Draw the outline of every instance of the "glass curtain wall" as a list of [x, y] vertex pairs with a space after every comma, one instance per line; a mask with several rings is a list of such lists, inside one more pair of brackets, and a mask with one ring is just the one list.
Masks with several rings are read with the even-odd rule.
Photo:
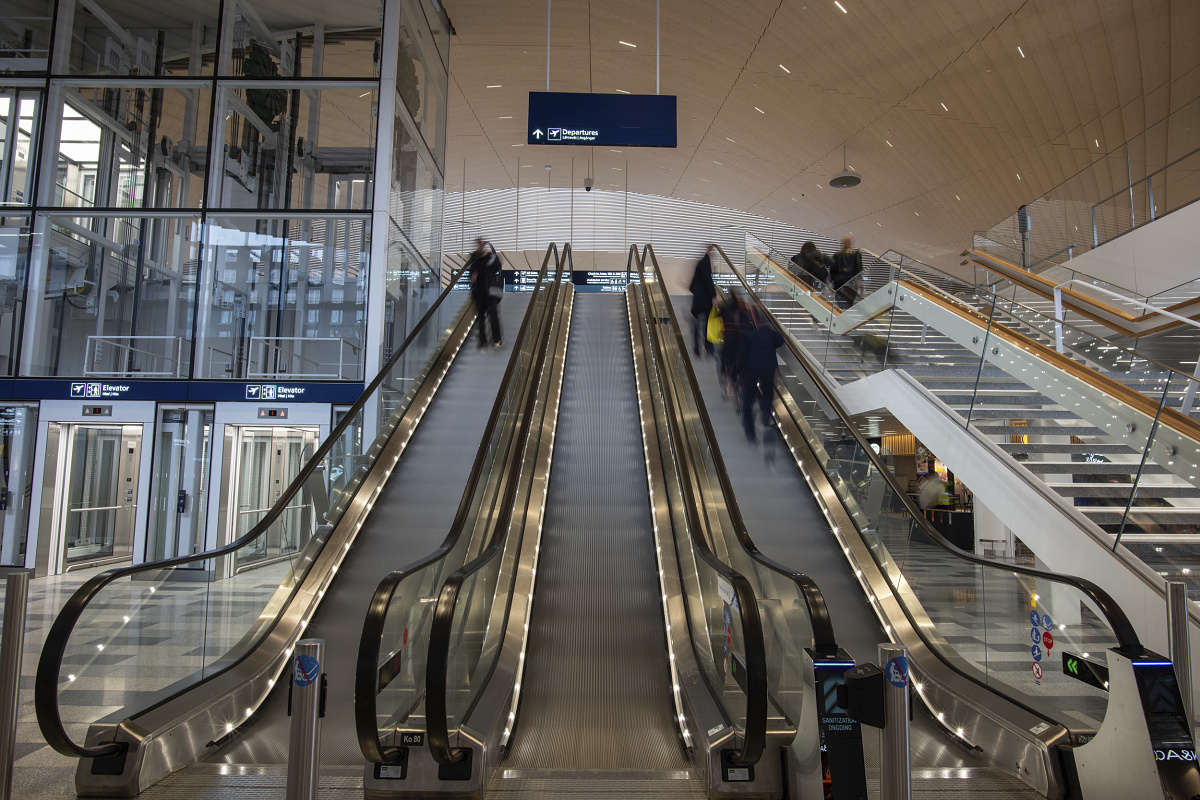
[[[229, 0], [187, 10], [162, 4], [152, 15], [119, 0], [98, 0], [98, 15], [70, 0], [61, 0], [48, 11], [33, 2], [0, 35], [0, 215], [0, 272], [0, 376], [364, 381], [379, 363], [367, 353], [369, 339], [404, 336], [440, 253], [449, 34], [445, 13], [431, 0], [392, 0], [303, 8], [278, 0]], [[396, 38], [382, 36], [384, 16], [398, 24]], [[375, 172], [386, 167], [386, 192], [376, 193]], [[387, 223], [386, 237], [373, 247], [371, 233]], [[382, 132], [389, 147], [381, 154], [377, 146]], [[396, 96], [380, 98], [381, 84]]]

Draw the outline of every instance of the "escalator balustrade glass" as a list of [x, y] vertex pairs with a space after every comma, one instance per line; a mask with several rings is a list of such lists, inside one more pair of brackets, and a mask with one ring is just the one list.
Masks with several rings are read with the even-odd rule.
[[[177, 695], [225, 670], [256, 648], [294, 594], [405, 412], [419, 398], [430, 369], [444, 349], [460, 346], [451, 336], [474, 311], [469, 292], [429, 287], [431, 307], [323, 443], [288, 449], [288, 485], [277, 500], [256, 505], [257, 513], [240, 515], [230, 543], [201, 552], [108, 571], [90, 578], [70, 600], [52, 626], [38, 668], [35, 689], [37, 718], [48, 743], [64, 755], [111, 756], [122, 748], [115, 744], [81, 747], [97, 704], [124, 718]], [[104, 692], [102, 702], [92, 699], [95, 690]], [[81, 709], [70, 708], [79, 696]]]
[[[509, 467], [518, 450], [524, 430], [520, 422], [522, 407], [536, 380], [535, 354], [551, 327], [560, 257], [556, 246], [551, 246], [541, 267], [512, 356], [454, 520], [443, 544], [432, 553], [385, 577], [373, 596], [361, 639], [355, 687], [356, 730], [363, 753], [372, 762], [387, 763], [411, 731], [426, 731], [426, 682], [431, 628], [437, 611], [439, 595], [448, 576], [482, 553], [500, 519], [503, 495], [511, 479]], [[478, 637], [466, 636], [462, 658], [451, 659], [455, 675], [472, 671], [465, 661], [477, 661], [481, 654]], [[485, 595], [468, 590], [472, 621], [477, 600]], [[458, 694], [450, 702], [457, 713]]]
[[[818, 365], [805, 363], [800, 347], [786, 345], [778, 351], [782, 362], [778, 373], [776, 412], [786, 444], [794, 452], [809, 448], [887, 581], [890, 593], [936, 656], [959, 672], [1033, 712], [1076, 730], [1097, 729], [1104, 716], [1108, 698], [1103, 688], [1088, 685], [1063, 673], [1063, 653], [1103, 661], [1105, 651], [1137, 641], [1129, 622], [1104, 594], [1082, 581], [1061, 578], [1031, 569], [1020, 559], [988, 561], [963, 552], [949, 544], [903, 490], [877, 454], [869, 449], [867, 419], [850, 420], [817, 376]], [[742, 284], [779, 327], [787, 327], [777, 312], [779, 295], [785, 291], [772, 273], [759, 270]], [[714, 272], [737, 275], [727, 259], [714, 259]], [[836, 532], [836, 523], [819, 492], [814, 494]], [[869, 601], [877, 607], [885, 600], [867, 591]], [[786, 436], [792, 422], [801, 442]], [[810, 483], [802, 458], [796, 458]]]

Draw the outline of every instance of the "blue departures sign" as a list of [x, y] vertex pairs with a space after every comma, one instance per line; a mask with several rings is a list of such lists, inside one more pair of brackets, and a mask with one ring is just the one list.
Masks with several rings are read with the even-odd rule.
[[672, 95], [644, 95], [544, 92], [530, 92], [528, 115], [528, 144], [648, 147], [677, 147], [676, 97]]

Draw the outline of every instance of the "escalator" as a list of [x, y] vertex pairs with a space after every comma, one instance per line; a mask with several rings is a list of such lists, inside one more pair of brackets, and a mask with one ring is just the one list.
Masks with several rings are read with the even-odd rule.
[[[758, 505], [763, 522], [758, 541], [778, 560], [799, 565], [820, 564], [822, 577], [841, 573], [844, 581], [825, 579], [839, 631], [849, 622], [861, 637], [845, 636], [840, 641], [858, 661], [872, 658], [871, 633], [908, 647], [916, 692], [927, 712], [914, 726], [916, 767], [955, 766], [976, 793], [1008, 773], [1041, 795], [1080, 797], [1191, 796], [1200, 785], [1192, 760], [1177, 772], [1159, 753], [1192, 753], [1188, 721], [1170, 662], [1143, 648], [1127, 615], [1111, 597], [1092, 582], [1034, 569], [1015, 560], [991, 561], [956, 548], [926, 519], [867, 440], [862, 424], [855, 425], [830, 387], [828, 371], [792, 336], [785, 335], [773, 400], [774, 429], [765, 434], [762, 450], [748, 446], [733, 413], [717, 413], [717, 438], [730, 454], [739, 490]], [[763, 322], [787, 334], [788, 326], [778, 314], [790, 306], [765, 299], [778, 286], [774, 278], [740, 272], [725, 258], [714, 258], [714, 279], [741, 297]], [[716, 375], [701, 380], [706, 401], [713, 408], [725, 405]], [[1148, 684], [1171, 701], [1145, 704]], [[854, 622], [836, 619], [839, 611], [858, 607]], [[835, 593], [856, 586], [858, 598]]]
[[510, 453], [507, 487], [482, 498], [495, 512], [490, 530], [453, 531], [437, 552], [386, 579], [376, 592], [363, 632], [358, 676], [359, 740], [369, 764], [364, 783], [368, 797], [423, 795], [528, 797], [566, 787], [593, 796], [783, 796], [785, 781], [821, 792], [813, 663], [842, 671], [852, 666], [837, 646], [822, 597], [814, 582], [761, 556], [746, 532], [718, 455], [698, 425], [690, 390], [685, 392], [665, 297], [659, 287], [637, 282], [625, 294], [575, 294], [569, 283], [561, 286], [556, 325], [540, 349], [541, 376], [525, 395], [514, 425], [532, 435]]
[[[477, 447], [498, 421], [491, 405], [522, 368], [522, 343], [537, 324], [544, 277], [558, 266], [557, 249], [548, 249], [532, 293], [508, 293], [499, 308], [510, 347], [479, 349], [470, 341], [475, 315], [469, 292], [455, 290], [462, 270], [448, 277], [441, 295], [267, 513], [247, 534], [221, 550], [109, 571], [92, 578], [70, 599], [49, 632], [37, 673], [35, 703], [42, 734], [58, 752], [81, 758], [75, 781], [80, 795], [133, 796], [178, 769], [168, 780], [193, 789], [198, 785], [237, 786], [237, 777], [252, 769], [288, 763], [287, 678], [293, 644], [302, 637], [326, 640], [329, 699], [321, 769], [361, 768], [362, 758], [355, 746], [352, 694], [357, 623], [375, 585], [386, 572], [434, 546], [453, 519], [468, 473], [478, 469]], [[315, 532], [303, 546], [257, 569], [240, 570], [230, 577], [226, 565], [276, 532], [286, 509], [293, 524], [298, 511]], [[325, 478], [336, 453], [337, 480]]]

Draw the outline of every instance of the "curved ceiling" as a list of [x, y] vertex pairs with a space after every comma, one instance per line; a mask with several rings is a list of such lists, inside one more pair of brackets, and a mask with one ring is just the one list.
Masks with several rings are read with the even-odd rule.
[[[839, 0], [790, 0], [661, 0], [661, 92], [679, 96], [679, 145], [676, 150], [525, 146], [527, 92], [546, 89], [547, 3], [542, 0], [445, 0], [453, 26], [446, 182], [449, 190], [543, 185], [580, 185], [592, 156], [597, 186], [691, 199], [745, 210], [835, 236], [851, 231], [862, 245], [879, 252], [891, 247], [944, 268], [954, 268], [973, 231], [989, 227], [1200, 94], [1200, 1], [1177, 0]], [[551, 0], [550, 87], [553, 91], [655, 93], [655, 3], [650, 0]], [[864, 176], [855, 189], [831, 190], [827, 180], [841, 169], [844, 144], [849, 165]]]

